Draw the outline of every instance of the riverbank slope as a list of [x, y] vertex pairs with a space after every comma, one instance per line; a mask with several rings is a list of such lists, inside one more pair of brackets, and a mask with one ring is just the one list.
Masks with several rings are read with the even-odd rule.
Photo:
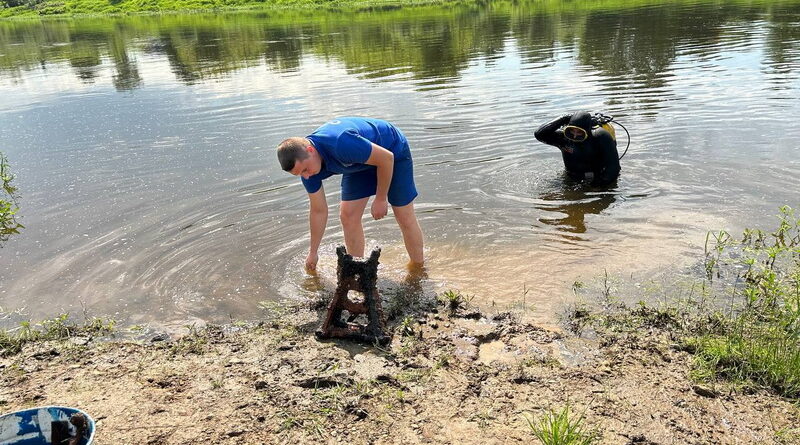
[[672, 297], [630, 304], [617, 297], [606, 275], [595, 304], [575, 303], [566, 311], [562, 328], [544, 328], [524, 320], [524, 313], [473, 308], [471, 298], [451, 289], [431, 300], [410, 291], [393, 296], [388, 328], [393, 338], [385, 348], [342, 340], [319, 340], [313, 335], [323, 319], [330, 294], [311, 301], [266, 305], [266, 316], [257, 324], [233, 323], [228, 326], [189, 327], [180, 337], [134, 329], [138, 336], [114, 335], [114, 324], [93, 318], [78, 326], [65, 315], [33, 327], [29, 322], [11, 331], [0, 331], [0, 404], [5, 412], [45, 405], [64, 405], [82, 408], [97, 420], [97, 444], [252, 444], [260, 443], [451, 444], [528, 444], [560, 429], [571, 430], [575, 440], [545, 443], [584, 444], [800, 444], [800, 238], [800, 220], [791, 208], [782, 206], [778, 228], [770, 232], [747, 229], [740, 240], [723, 231], [708, 233], [702, 270], [706, 278], [683, 291], [675, 283], [665, 290]]
[[[143, 340], [96, 341], [89, 335], [76, 333], [62, 340], [25, 343], [20, 352], [0, 359], [0, 398], [4, 411], [53, 404], [81, 407], [97, 420], [97, 444], [172, 444], [331, 443], [343, 440], [356, 444], [499, 444], [535, 442], [529, 420], [534, 422], [569, 405], [575, 422], [582, 414], [584, 430], [598, 435], [595, 443], [611, 444], [700, 443], [798, 443], [799, 408], [765, 389], [741, 391], [730, 385], [697, 385], [690, 377], [692, 358], [669, 331], [654, 323], [659, 317], [640, 317], [635, 330], [601, 329], [581, 337], [532, 325], [509, 313], [484, 314], [462, 307], [454, 311], [442, 306], [427, 315], [408, 316], [393, 326], [394, 339], [385, 349], [342, 341], [318, 341], [312, 332], [320, 323], [320, 310], [295, 307], [255, 326], [205, 327], [175, 339], [159, 334]], [[582, 320], [586, 314], [577, 309], [573, 315]]]

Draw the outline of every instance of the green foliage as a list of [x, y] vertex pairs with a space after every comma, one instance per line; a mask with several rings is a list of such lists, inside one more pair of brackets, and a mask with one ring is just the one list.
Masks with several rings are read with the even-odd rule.
[[188, 333], [177, 340], [170, 345], [170, 351], [176, 355], [203, 354], [208, 348], [212, 337], [219, 337], [222, 333], [219, 327], [210, 325], [200, 330], [193, 324], [186, 326]]
[[620, 341], [630, 345], [639, 345], [650, 340], [657, 331], [667, 335], [671, 343], [678, 344], [695, 354], [693, 378], [706, 381], [722, 380], [744, 385], [770, 389], [785, 397], [800, 399], [800, 220], [789, 206], [780, 208], [778, 227], [771, 232], [747, 228], [739, 240], [724, 231], [708, 233], [704, 261], [704, 281], [698, 286], [692, 285], [692, 295], [653, 306], [642, 302], [634, 307], [621, 303], [606, 307], [603, 313], [591, 313], [583, 306], [576, 306], [567, 313], [566, 324], [578, 334], [588, 325], [611, 334], [610, 341]]
[[[725, 230], [721, 230], [718, 232], [708, 232], [706, 238], [704, 246], [705, 258], [705, 265], [706, 277], [709, 281], [713, 281], [714, 277], [714, 272], [717, 268], [718, 263], [727, 245], [732, 241], [732, 237]], [[710, 248], [710, 243], [713, 237], [713, 248]]]
[[369, 8], [416, 4], [446, 3], [446, 0], [290, 0], [274, 0], [270, 1], [260, 0], [0, 0], [0, 17], [4, 16], [45, 15], [109, 14], [144, 13], [180, 11], [193, 11], [249, 9], [311, 8]]
[[405, 316], [401, 322], [396, 329], [399, 334], [404, 337], [412, 337], [416, 335], [414, 327], [416, 322], [413, 316]]
[[465, 295], [458, 291], [448, 290], [439, 295], [438, 299], [443, 306], [449, 311], [451, 315], [456, 313], [458, 310], [469, 307], [474, 296]]
[[449, 367], [453, 361], [453, 357], [452, 353], [446, 351], [442, 353], [437, 357], [432, 367], [432, 369], [436, 370], [440, 369], [449, 368]]
[[8, 240], [11, 235], [19, 233], [19, 229], [24, 228], [16, 219], [18, 208], [16, 204], [17, 194], [17, 189], [11, 184], [15, 176], [11, 172], [7, 159], [4, 154], [0, 151], [0, 190], [0, 220], [0, 247], [2, 247], [2, 243]]
[[559, 411], [550, 410], [537, 420], [534, 420], [526, 416], [525, 417], [535, 437], [544, 445], [590, 445], [598, 442], [600, 438], [598, 433], [594, 431], [587, 431], [584, 427], [584, 417], [582, 414], [576, 417], [570, 410], [569, 406], [566, 406]]
[[[256, 9], [265, 10], [285, 8], [309, 8], [318, 9], [361, 8], [365, 9], [386, 8], [408, 5], [462, 3], [458, 0], [273, 0], [269, 1], [263, 0], [0, 0], [0, 17], [33, 15], [115, 14], [232, 9]], [[619, 9], [642, 8], [664, 3], [658, 0], [574, 0], [567, 2], [560, 0], [539, 0], [526, 4], [512, 3], [513, 7], [534, 9], [538, 12], [561, 13], [567, 8], [570, 14], [593, 12], [597, 11], [606, 12], [610, 9]], [[732, 0], [728, 3], [749, 5], [753, 1], [743, 0]], [[697, 0], [670, 0], [676, 6]], [[792, 0], [770, 0], [770, 3], [791, 3]]]
[[[783, 18], [769, 13], [776, 3], [800, 4], [800, 0], [730, 2], [721, 10], [708, 0], [705, 8], [674, 7], [690, 0], [601, 0], [496, 2], [448, 1], [446, 8], [438, 2], [425, 6], [429, 0], [213, 0], [209, 6], [215, 13], [195, 14], [149, 14], [182, 7], [207, 5], [207, 0], [45, 0], [33, 9], [22, 7], [0, 9], [0, 16], [27, 14], [121, 14], [117, 17], [82, 17], [77, 20], [0, 20], [0, 73], [19, 78], [22, 72], [58, 64], [69, 64], [80, 81], [88, 81], [110, 67], [115, 71], [111, 81], [118, 90], [129, 90], [143, 85], [142, 54], [164, 56], [177, 79], [188, 84], [226, 77], [241, 69], [262, 65], [274, 72], [297, 70], [308, 56], [341, 63], [347, 71], [365, 79], [399, 76], [436, 81], [419, 84], [421, 89], [442, 88], [441, 79], [460, 76], [475, 60], [492, 59], [513, 39], [528, 63], [545, 62], [553, 57], [552, 51], [539, 49], [575, 45], [581, 62], [598, 69], [605, 76], [635, 76], [662, 86], [664, 68], [675, 62], [677, 42], [708, 38], [705, 29], [717, 36], [725, 30], [721, 24], [738, 24], [755, 14], [763, 16], [767, 27], [781, 29], [788, 26]], [[765, 38], [769, 50], [764, 52], [762, 63], [770, 66], [785, 57], [785, 35], [770, 32]], [[621, 31], [607, 36], [592, 18], [597, 10]], [[640, 40], [659, 43], [646, 51], [619, 51]], [[232, 7], [264, 9], [253, 13], [224, 14], [217, 10]], [[638, 6], [659, 7], [658, 14]], [[148, 11], [147, 15], [127, 15], [136, 11]]]
[[777, 430], [774, 434], [774, 443], [777, 445], [785, 445], [796, 444], [800, 443], [800, 428], [796, 427], [789, 427]]
[[[737, 277], [745, 286], [733, 289], [741, 303], [741, 307], [730, 310], [725, 328], [721, 332], [695, 336], [690, 342], [697, 355], [696, 376], [702, 379], [724, 378], [747, 382], [773, 389], [779, 394], [794, 398], [800, 398], [800, 221], [790, 207], [782, 207], [780, 215], [779, 227], [767, 236], [762, 231], [746, 230], [741, 241], [718, 240], [712, 275], [720, 276], [726, 265], [737, 264], [744, 270]], [[729, 258], [722, 254], [735, 247], [737, 253]]]
[[86, 336], [90, 337], [110, 335], [115, 331], [115, 322], [109, 319], [97, 318], [88, 318], [80, 325], [70, 319], [68, 314], [62, 314], [52, 319], [43, 321], [35, 325], [28, 321], [20, 322], [20, 327], [10, 330], [0, 330], [0, 356], [7, 356], [19, 353], [26, 344], [37, 342], [52, 341], [60, 341], [79, 336]]

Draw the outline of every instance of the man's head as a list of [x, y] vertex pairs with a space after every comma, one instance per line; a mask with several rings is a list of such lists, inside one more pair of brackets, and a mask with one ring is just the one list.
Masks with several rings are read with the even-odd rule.
[[579, 147], [583, 143], [592, 136], [592, 130], [594, 123], [590, 114], [585, 111], [580, 111], [573, 114], [569, 122], [564, 128], [564, 136], [570, 143], [563, 149], [568, 153], [572, 153], [574, 149]]
[[573, 142], [583, 142], [592, 135], [592, 129], [594, 125], [594, 121], [589, 113], [585, 111], [580, 111], [573, 114], [569, 122], [565, 128], [565, 136]]
[[277, 148], [277, 156], [282, 169], [296, 176], [301, 176], [307, 178], [316, 174], [321, 170], [322, 164], [322, 159], [312, 144], [307, 138], [297, 137], [293, 137], [285, 140], [280, 143]]

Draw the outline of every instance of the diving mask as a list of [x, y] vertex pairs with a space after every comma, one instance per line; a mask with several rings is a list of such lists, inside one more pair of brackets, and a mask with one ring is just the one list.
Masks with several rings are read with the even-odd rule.
[[584, 142], [588, 138], [588, 134], [586, 130], [580, 127], [569, 125], [564, 127], [563, 133], [565, 138], [573, 142]]

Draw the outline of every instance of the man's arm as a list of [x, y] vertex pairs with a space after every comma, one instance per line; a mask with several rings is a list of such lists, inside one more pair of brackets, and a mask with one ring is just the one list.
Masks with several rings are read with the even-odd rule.
[[365, 164], [376, 166], [377, 170], [377, 182], [376, 195], [371, 208], [372, 217], [377, 220], [383, 218], [388, 212], [388, 193], [393, 174], [394, 156], [392, 152], [378, 145], [373, 143], [371, 153]]
[[326, 227], [328, 215], [328, 207], [323, 186], [314, 193], [309, 193], [309, 216], [310, 238], [309, 252], [306, 261], [305, 266], [307, 271], [311, 272], [316, 270], [318, 259], [318, 250]]
[[561, 127], [569, 122], [573, 114], [566, 114], [542, 125], [534, 133], [535, 138], [541, 142], [559, 147], [563, 146], [565, 142], [563, 136], [559, 135], [556, 131]]

